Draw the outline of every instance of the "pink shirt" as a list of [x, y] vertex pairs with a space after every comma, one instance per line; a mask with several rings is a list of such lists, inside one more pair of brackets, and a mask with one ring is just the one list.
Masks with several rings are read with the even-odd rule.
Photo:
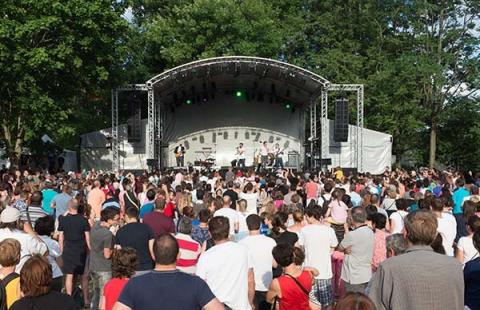
[[376, 270], [380, 264], [382, 262], [387, 259], [386, 254], [386, 239], [390, 234], [384, 231], [380, 230], [376, 230], [375, 233], [375, 238], [374, 251], [372, 259], [372, 271], [376, 271]]
[[345, 224], [348, 216], [348, 208], [346, 204], [341, 201], [335, 200], [333, 200], [329, 205], [330, 210], [331, 208], [331, 217], [334, 222], [338, 224]]
[[305, 184], [305, 189], [307, 197], [307, 199], [317, 199], [318, 195], [318, 184], [314, 182], [309, 182]]
[[92, 208], [92, 210], [94, 213], [95, 218], [100, 218], [101, 207], [103, 203], [106, 199], [105, 195], [103, 191], [97, 188], [94, 188], [89, 192], [88, 197], [88, 203]]

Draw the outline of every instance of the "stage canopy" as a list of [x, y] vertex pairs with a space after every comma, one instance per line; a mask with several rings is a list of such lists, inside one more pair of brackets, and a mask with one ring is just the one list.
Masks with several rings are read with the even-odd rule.
[[[141, 169], [146, 167], [147, 159], [161, 167], [172, 166], [174, 162], [172, 150], [176, 143], [182, 142], [189, 147], [185, 162], [202, 160], [207, 156], [214, 156], [218, 166], [225, 166], [233, 159], [235, 146], [241, 141], [247, 146], [247, 164], [261, 141], [280, 144], [293, 159], [289, 161], [292, 166], [320, 167], [323, 159], [332, 158], [332, 164], [336, 162], [332, 154], [340, 159], [340, 164], [365, 170], [362, 166], [366, 163], [363, 155], [365, 139], [363, 125], [363, 85], [337, 85], [312, 72], [284, 62], [256, 57], [232, 56], [206, 59], [192, 62], [166, 71], [150, 79], [143, 84], [131, 85], [117, 88], [112, 91], [112, 129], [84, 135], [82, 141], [83, 150], [107, 165], [111, 162], [113, 170], [124, 169]], [[331, 140], [332, 127], [328, 121], [328, 91], [356, 92], [356, 126], [349, 126], [349, 135], [348, 150]], [[119, 124], [119, 96], [131, 92], [145, 92], [146, 107], [142, 122], [137, 114], [138, 139], [133, 142], [130, 136], [132, 126], [129, 119], [128, 126]], [[99, 146], [101, 136], [105, 136], [105, 142], [113, 150], [103, 149]], [[349, 161], [343, 160], [339, 150], [343, 150]], [[389, 162], [391, 155], [381, 157], [384, 163]], [[383, 153], [391, 153], [391, 149]]]

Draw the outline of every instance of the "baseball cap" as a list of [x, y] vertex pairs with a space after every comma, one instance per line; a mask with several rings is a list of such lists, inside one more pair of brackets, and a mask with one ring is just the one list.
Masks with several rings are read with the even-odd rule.
[[0, 215], [0, 221], [3, 223], [11, 223], [17, 221], [20, 217], [21, 215], [19, 210], [13, 207], [7, 207]]

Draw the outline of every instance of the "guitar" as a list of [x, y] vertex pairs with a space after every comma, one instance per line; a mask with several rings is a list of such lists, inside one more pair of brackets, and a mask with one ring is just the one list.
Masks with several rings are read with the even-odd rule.
[[[175, 155], [176, 158], [182, 157], [185, 153], [185, 150], [182, 150], [182, 148], [178, 148], [177, 146], [175, 153], [174, 151]], [[177, 149], [180, 149], [180, 151], [177, 151]]]

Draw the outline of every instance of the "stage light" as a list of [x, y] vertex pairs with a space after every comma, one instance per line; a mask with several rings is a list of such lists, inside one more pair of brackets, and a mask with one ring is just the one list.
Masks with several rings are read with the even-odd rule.
[[235, 94], [236, 97], [239, 98], [237, 97], [242, 97], [243, 93], [240, 91], [236, 91]]
[[286, 104], [285, 107], [287, 109], [291, 109], [291, 105], [290, 104]]
[[186, 102], [187, 105], [190, 105], [194, 102], [190, 99], [187, 99]]

